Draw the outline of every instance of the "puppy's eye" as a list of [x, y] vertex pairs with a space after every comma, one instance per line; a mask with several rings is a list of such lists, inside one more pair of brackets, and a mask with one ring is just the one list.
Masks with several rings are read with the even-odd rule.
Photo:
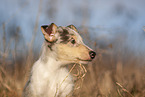
[[75, 39], [71, 39], [71, 43], [74, 44], [76, 43]]

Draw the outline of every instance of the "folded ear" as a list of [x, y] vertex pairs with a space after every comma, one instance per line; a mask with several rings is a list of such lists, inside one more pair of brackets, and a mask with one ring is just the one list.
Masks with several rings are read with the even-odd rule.
[[50, 24], [52, 25], [43, 25], [41, 26], [41, 30], [44, 36], [47, 41], [52, 42], [56, 40], [55, 33], [56, 35], [57, 26], [53, 23]]
[[77, 28], [73, 25], [68, 25], [70, 26], [66, 26], [72, 29], [77, 32], [78, 32]]

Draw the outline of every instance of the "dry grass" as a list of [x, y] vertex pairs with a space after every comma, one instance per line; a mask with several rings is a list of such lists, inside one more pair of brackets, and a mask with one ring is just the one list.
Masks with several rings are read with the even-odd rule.
[[[88, 42], [88, 45], [94, 49], [97, 53], [97, 56], [93, 62], [87, 65], [75, 64], [70, 66], [70, 73], [74, 74], [75, 88], [73, 92], [73, 96], [71, 97], [145, 97], [145, 64], [144, 57], [142, 56], [137, 56], [132, 52], [129, 50], [125, 48], [124, 49], [120, 49], [122, 45], [124, 38], [117, 37], [111, 44], [106, 45], [103, 43], [97, 43], [97, 40], [104, 40], [106, 39], [99, 38], [92, 40], [88, 32], [88, 28], [84, 28], [86, 29], [83, 29], [81, 35], [82, 35], [84, 40]], [[21, 51], [17, 51], [17, 49], [20, 46], [16, 43], [19, 41], [17, 36], [12, 38], [13, 39], [8, 39], [6, 36], [5, 25], [3, 25], [3, 31], [1, 31], [3, 36], [0, 36], [0, 97], [20, 97], [25, 84], [28, 78], [29, 74], [29, 73], [34, 62], [37, 60], [39, 51], [35, 52], [34, 52], [33, 48], [34, 50], [33, 44], [34, 46], [35, 39], [37, 32], [39, 19], [41, 11], [41, 6], [42, 0], [40, 0], [40, 3], [35, 25], [34, 30], [33, 36], [31, 41], [27, 48], [23, 48]], [[6, 23], [5, 21], [6, 24], [15, 16], [12, 16]], [[83, 20], [84, 25], [87, 19], [85, 17]], [[10, 45], [14, 45], [14, 49], [12, 49]], [[88, 12], [85, 9], [84, 12]], [[18, 28], [17, 33], [18, 34], [19, 33]], [[23, 53], [19, 53], [23, 51], [25, 51]], [[107, 41], [104, 42], [108, 43]]]
[[[116, 49], [112, 47], [117, 44], [116, 42], [109, 45], [109, 49], [106, 45], [106, 49], [97, 48], [96, 42], [92, 42], [87, 32], [82, 35], [88, 35], [83, 38], [90, 42], [88, 43], [96, 50], [97, 54], [97, 56], [93, 62], [87, 65], [80, 65], [82, 64], [74, 65], [70, 66], [70, 70], [74, 75], [74, 79], [76, 86], [74, 91], [73, 92], [73, 97], [145, 97], [145, 66], [139, 64], [145, 64], [144, 61], [144, 57], [143, 59], [141, 55], [136, 57], [132, 52], [130, 54], [129, 50], [125, 49], [121, 50], [116, 50]], [[11, 44], [7, 44], [6, 41], [5, 31], [3, 31], [3, 38], [1, 42], [3, 49], [0, 50], [0, 97], [20, 97], [24, 86], [28, 78], [31, 67], [38, 57], [39, 56], [34, 56], [34, 54], [39, 52], [35, 52], [30, 48], [26, 50], [25, 49], [25, 53], [19, 54], [19, 53], [16, 49], [12, 50], [9, 46]], [[15, 44], [15, 48], [19, 46]], [[124, 53], [125, 51], [125, 54], [121, 54]]]

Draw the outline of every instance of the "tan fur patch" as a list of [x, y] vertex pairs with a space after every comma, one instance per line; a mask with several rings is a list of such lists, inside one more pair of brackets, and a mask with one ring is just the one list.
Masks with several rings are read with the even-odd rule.
[[75, 61], [86, 60], [90, 60], [89, 52], [88, 48], [81, 44], [77, 44], [79, 45], [75, 47], [73, 47], [68, 44], [59, 44], [57, 48], [58, 48], [58, 52], [57, 50], [58, 54], [56, 55], [60, 55], [57, 57], [61, 60]]

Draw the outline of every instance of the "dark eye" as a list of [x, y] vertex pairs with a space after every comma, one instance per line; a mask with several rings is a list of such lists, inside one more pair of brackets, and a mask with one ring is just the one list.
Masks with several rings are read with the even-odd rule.
[[73, 39], [71, 39], [71, 43], [74, 44], [77, 42]]

